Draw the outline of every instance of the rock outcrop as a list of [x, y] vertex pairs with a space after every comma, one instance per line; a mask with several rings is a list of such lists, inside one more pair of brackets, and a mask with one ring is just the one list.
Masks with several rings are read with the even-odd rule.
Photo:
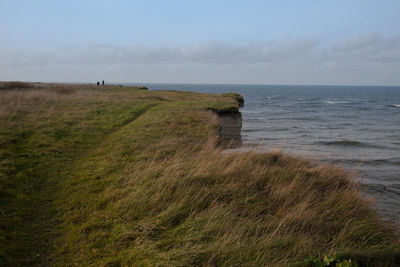
[[219, 135], [219, 145], [222, 147], [227, 149], [232, 148], [239, 148], [242, 144], [241, 134], [242, 122], [242, 117], [239, 108], [244, 106], [244, 99], [242, 95], [238, 93], [227, 93], [223, 95], [234, 99], [237, 103], [237, 105], [231, 106], [226, 107], [222, 109], [214, 110], [218, 115]]
[[219, 134], [219, 143], [221, 147], [226, 148], [239, 148], [242, 144], [241, 133], [242, 121], [242, 117], [240, 112], [235, 113], [226, 113], [218, 114]]

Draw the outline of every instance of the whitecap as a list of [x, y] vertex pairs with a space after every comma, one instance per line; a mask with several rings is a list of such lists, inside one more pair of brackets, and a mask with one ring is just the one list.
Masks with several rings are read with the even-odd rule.
[[349, 102], [345, 101], [324, 101], [325, 103], [330, 104], [345, 104]]

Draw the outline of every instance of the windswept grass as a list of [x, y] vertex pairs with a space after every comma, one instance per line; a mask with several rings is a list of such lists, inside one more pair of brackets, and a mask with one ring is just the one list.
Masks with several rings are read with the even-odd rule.
[[160, 91], [154, 92], [132, 88], [104, 87], [47, 87], [42, 89], [10, 90], [0, 91], [0, 253], [1, 265], [112, 266], [170, 266], [213, 265], [282, 266], [304, 260], [307, 256], [339, 255], [365, 265], [375, 266], [399, 264], [400, 254], [395, 226], [384, 223], [371, 207], [370, 200], [362, 199], [358, 188], [348, 173], [336, 167], [316, 165], [305, 160], [277, 153], [224, 153], [216, 146], [218, 130], [215, 113], [209, 110], [222, 112], [237, 109], [239, 103], [230, 95], [206, 95], [187, 92]]

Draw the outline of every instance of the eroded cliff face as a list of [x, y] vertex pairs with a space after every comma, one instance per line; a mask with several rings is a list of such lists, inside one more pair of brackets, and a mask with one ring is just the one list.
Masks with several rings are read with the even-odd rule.
[[230, 148], [239, 148], [242, 144], [241, 134], [242, 122], [242, 117], [240, 112], [235, 113], [228, 113], [218, 114], [219, 132], [219, 142], [220, 146], [227, 149]]
[[242, 124], [242, 117], [239, 108], [244, 107], [244, 99], [242, 95], [238, 93], [231, 92], [223, 95], [233, 98], [236, 102], [237, 106], [233, 108], [222, 110], [217, 111], [219, 127], [219, 142], [220, 146], [226, 149], [233, 148], [239, 148], [242, 144], [241, 132]]

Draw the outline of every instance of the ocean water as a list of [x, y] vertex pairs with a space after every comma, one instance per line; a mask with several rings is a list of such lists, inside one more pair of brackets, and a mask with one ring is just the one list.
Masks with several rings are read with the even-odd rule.
[[244, 96], [245, 105], [241, 110], [243, 120], [242, 135], [244, 149], [255, 147], [262, 150], [278, 149], [282, 151], [340, 165], [346, 169], [355, 172], [365, 192], [375, 197], [377, 204], [377, 209], [388, 218], [400, 219], [400, 87], [367, 86], [294, 86], [272, 85], [239, 85], [147, 84], [150, 90], [181, 90], [211, 93], [238, 92]]

